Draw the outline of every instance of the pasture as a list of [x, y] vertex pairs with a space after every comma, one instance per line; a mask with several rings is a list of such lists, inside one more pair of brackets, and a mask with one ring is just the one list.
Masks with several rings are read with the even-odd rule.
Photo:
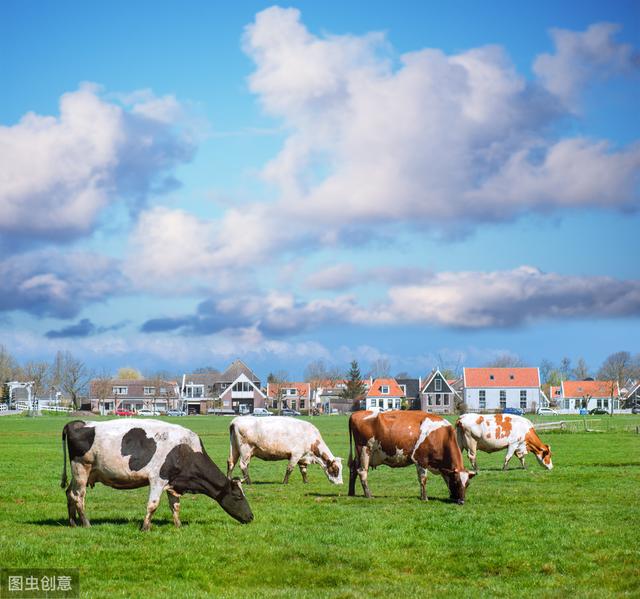
[[[514, 458], [509, 472], [500, 471], [504, 453], [478, 455], [480, 474], [472, 480], [464, 507], [446, 502], [448, 492], [441, 478], [430, 475], [427, 490], [431, 501], [421, 503], [415, 469], [379, 468], [370, 472], [369, 483], [375, 499], [364, 500], [359, 482], [355, 499], [347, 496], [348, 433], [346, 416], [318, 417], [312, 419], [335, 454], [344, 457], [344, 486], [332, 486], [318, 466], [309, 467], [309, 485], [304, 485], [296, 468], [287, 487], [281, 485], [286, 463], [252, 460], [251, 472], [255, 485], [245, 487], [256, 521], [244, 526], [229, 518], [216, 503], [204, 496], [188, 495], [182, 499], [182, 529], [173, 527], [166, 496], [156, 513], [150, 533], [138, 531], [145, 512], [147, 489], [121, 491], [98, 485], [87, 492], [87, 514], [94, 527], [70, 529], [66, 524], [66, 499], [59, 485], [62, 465], [61, 430], [68, 417], [46, 416], [35, 418], [8, 416], [0, 418], [0, 567], [79, 567], [82, 596], [101, 597], [382, 597], [441, 596], [456, 597], [573, 596], [588, 597], [640, 595], [640, 534], [640, 436], [631, 430], [640, 420], [634, 416], [614, 416], [603, 433], [547, 432], [540, 435], [552, 447], [555, 470], [545, 472], [531, 455], [527, 457], [528, 471], [522, 471]], [[170, 419], [199, 433], [210, 456], [225, 471], [230, 417], [187, 417]]]

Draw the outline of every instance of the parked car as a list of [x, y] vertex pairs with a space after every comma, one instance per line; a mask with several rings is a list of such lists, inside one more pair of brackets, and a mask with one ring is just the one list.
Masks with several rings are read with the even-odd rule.
[[186, 412], [185, 412], [181, 410], [173, 409], [175, 410], [168, 410], [166, 414], [168, 416], [175, 416], [173, 417], [182, 416], [186, 416]]
[[114, 412], [115, 415], [120, 416], [135, 416], [135, 412], [130, 410], [123, 409], [119, 409]]
[[589, 414], [592, 415], [604, 415], [609, 413], [607, 409], [601, 408], [594, 408], [590, 410], [589, 409]]
[[521, 416], [523, 416], [525, 411], [520, 408], [511, 407], [507, 407], [507, 408], [502, 409], [502, 413], [505, 414], [511, 414]]
[[268, 409], [262, 408], [254, 408], [253, 413], [251, 413], [255, 416], [272, 416], [272, 413], [267, 410]]
[[640, 404], [636, 404], [632, 406], [632, 414], [640, 414]]
[[138, 410], [137, 415], [140, 416], [159, 416], [160, 412], [159, 411], [145, 408]]
[[542, 407], [538, 408], [537, 413], [539, 415], [558, 415], [557, 411], [551, 408], [547, 407]]
[[283, 410], [282, 408], [281, 415], [284, 416], [299, 416], [302, 414], [301, 413], [293, 409], [288, 408], [284, 408]]

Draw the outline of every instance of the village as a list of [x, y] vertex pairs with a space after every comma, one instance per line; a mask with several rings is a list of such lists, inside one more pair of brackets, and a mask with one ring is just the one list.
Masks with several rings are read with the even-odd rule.
[[[180, 380], [166, 380], [160, 377], [114, 378], [106, 376], [93, 378], [88, 382], [86, 394], [80, 398], [78, 408], [95, 414], [125, 416], [274, 414], [293, 415], [345, 414], [357, 410], [420, 410], [437, 414], [512, 412], [516, 414], [534, 413], [542, 415], [573, 414], [627, 414], [640, 412], [640, 382], [630, 375], [622, 384], [617, 379], [601, 380], [588, 377], [583, 380], [562, 380], [556, 385], [543, 383], [539, 367], [509, 366], [462, 367], [461, 376], [452, 377], [450, 371], [435, 368], [423, 376], [361, 376], [357, 362], [352, 362], [348, 377], [324, 371], [303, 381], [282, 380], [271, 373], [265, 382], [242, 359], [236, 359], [222, 371], [184, 373]], [[33, 381], [8, 381], [6, 402], [0, 405], [1, 412], [32, 410], [71, 411], [72, 407], [61, 391], [50, 392], [48, 397], [35, 397]]]

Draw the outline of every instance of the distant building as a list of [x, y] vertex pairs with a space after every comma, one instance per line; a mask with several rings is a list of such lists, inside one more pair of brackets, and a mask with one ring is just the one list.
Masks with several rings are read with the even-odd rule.
[[535, 367], [501, 368], [487, 367], [483, 368], [463, 368], [464, 400], [469, 412], [480, 411], [496, 412], [506, 408], [519, 408], [527, 412], [533, 412], [539, 407], [546, 405], [547, 401], [541, 391], [539, 369]]
[[152, 409], [158, 411], [164, 411], [178, 407], [180, 397], [177, 382], [157, 379], [114, 379], [101, 378], [90, 381], [90, 391], [89, 398], [92, 411], [105, 414], [117, 410], [138, 411], [142, 409]]
[[220, 413], [250, 413], [257, 407], [265, 407], [266, 396], [261, 389], [261, 383], [259, 378], [243, 361], [238, 359], [231, 363], [223, 373], [214, 372], [183, 374], [180, 392], [184, 407], [189, 413], [198, 413], [205, 414], [209, 408]]
[[267, 394], [268, 407], [279, 412], [283, 409], [287, 408], [309, 414], [312, 410], [311, 399], [311, 384], [307, 382], [273, 382], [267, 384]]
[[458, 396], [454, 388], [450, 383], [438, 369], [437, 369], [425, 378], [420, 391], [420, 404], [423, 411], [435, 413], [445, 413], [450, 414], [455, 412], [455, 401]]
[[421, 385], [421, 378], [395, 378], [396, 381], [402, 390], [406, 399], [407, 409], [417, 410], [421, 409], [421, 399], [420, 395]]
[[563, 381], [560, 386], [553, 388], [552, 397], [556, 400], [559, 410], [565, 413], [576, 413], [583, 409], [589, 410], [597, 408], [616, 411], [621, 408], [620, 393], [618, 382], [614, 381], [588, 380], [590, 381]]
[[366, 394], [365, 401], [365, 409], [369, 410], [373, 409], [392, 410], [396, 410], [401, 409], [402, 402], [405, 397], [405, 393], [398, 383], [394, 378], [377, 378], [371, 382]]

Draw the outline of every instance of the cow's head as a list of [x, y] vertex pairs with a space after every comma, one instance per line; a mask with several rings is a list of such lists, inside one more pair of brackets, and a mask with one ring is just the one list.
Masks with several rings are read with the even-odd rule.
[[472, 471], [453, 469], [455, 470], [443, 470], [442, 473], [449, 488], [451, 500], [461, 505], [464, 504], [466, 488], [468, 487], [470, 480], [474, 477], [476, 473]]
[[553, 466], [551, 458], [551, 449], [550, 445], [544, 445], [543, 443], [541, 451], [536, 451], [535, 454], [537, 459], [541, 466], [542, 466], [549, 470], [553, 469]]
[[343, 484], [342, 473], [342, 458], [335, 457], [322, 464], [324, 470], [330, 482], [334, 484]]
[[229, 478], [223, 491], [217, 499], [222, 508], [231, 516], [242, 523], [247, 523], [252, 521], [254, 517], [248, 502], [244, 494], [242, 487], [242, 480], [235, 478], [233, 479]]

